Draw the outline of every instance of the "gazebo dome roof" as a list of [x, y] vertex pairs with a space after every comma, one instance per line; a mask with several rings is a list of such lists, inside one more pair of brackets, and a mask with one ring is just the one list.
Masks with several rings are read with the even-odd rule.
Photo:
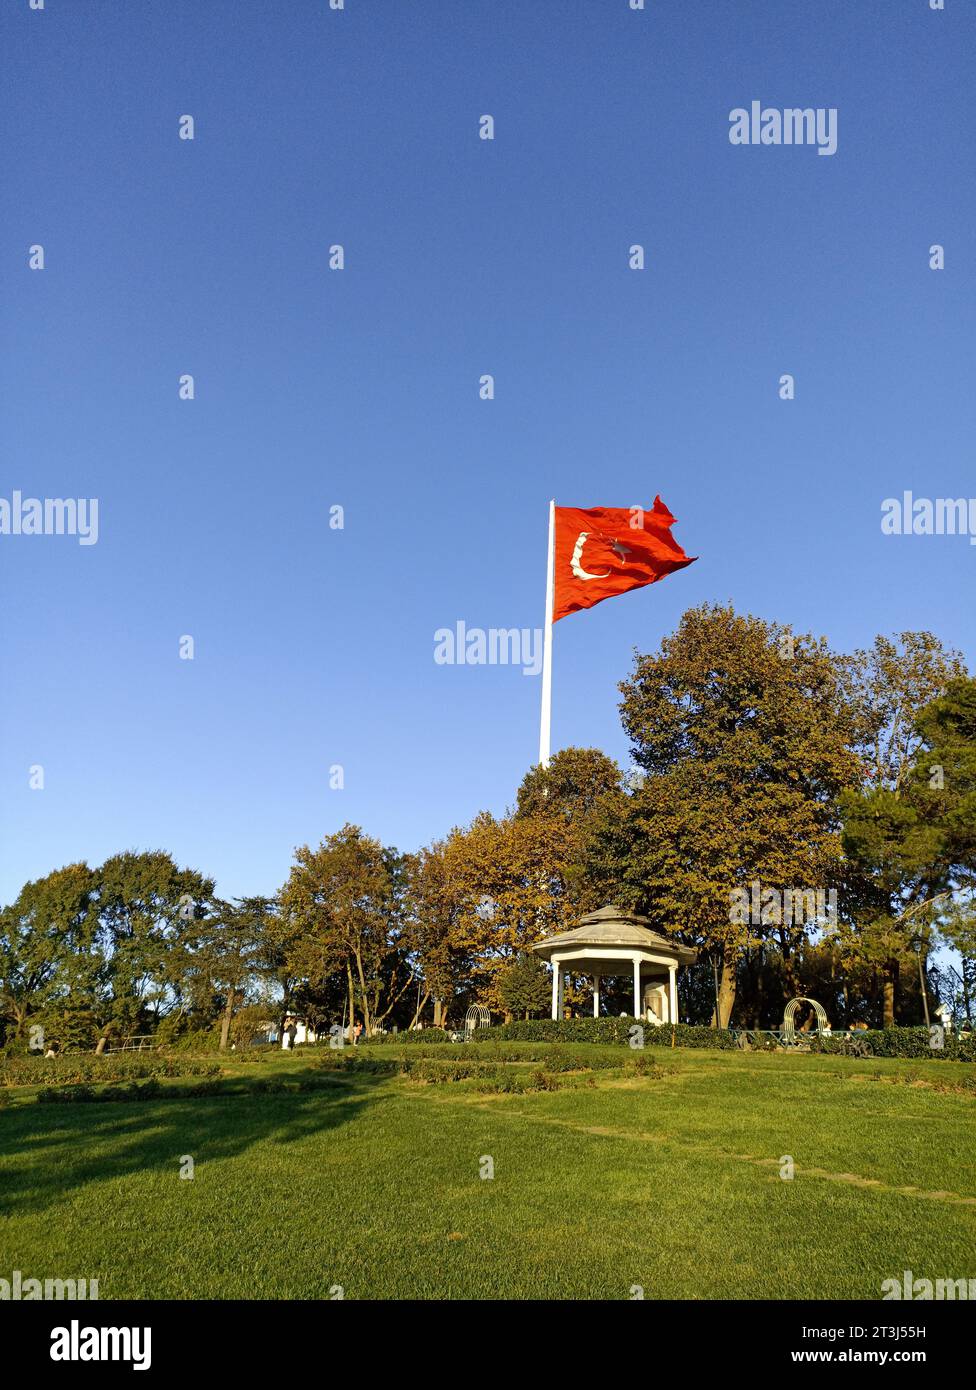
[[681, 964], [692, 964], [697, 958], [697, 951], [679, 944], [654, 931], [647, 925], [648, 919], [609, 904], [583, 917], [577, 925], [568, 931], [547, 938], [533, 946], [532, 950], [544, 959], [549, 959], [553, 951], [574, 948], [592, 948], [611, 947], [638, 948], [672, 956]]

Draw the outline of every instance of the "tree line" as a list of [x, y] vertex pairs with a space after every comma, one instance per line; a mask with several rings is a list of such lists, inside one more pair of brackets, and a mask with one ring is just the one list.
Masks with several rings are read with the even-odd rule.
[[[961, 657], [924, 631], [877, 638], [869, 649], [841, 655], [817, 637], [718, 606], [691, 609], [655, 653], [639, 654], [618, 689], [632, 765], [625, 771], [598, 749], [568, 748], [527, 772], [504, 816], [483, 812], [417, 852], [401, 853], [351, 824], [297, 851], [284, 885], [268, 897], [219, 898], [213, 880], [160, 851], [117, 853], [98, 868], [72, 863], [28, 884], [0, 914], [0, 1026], [5, 1044], [22, 1048], [34, 1034], [65, 1048], [99, 1048], [132, 1034], [151, 1033], [161, 1042], [208, 1037], [221, 1047], [250, 1039], [260, 1022], [299, 1013], [320, 1029], [340, 1020], [362, 1022], [366, 1031], [457, 1022], [475, 1001], [508, 1018], [548, 1012], [550, 977], [528, 948], [606, 902], [641, 912], [654, 929], [699, 949], [699, 962], [682, 974], [681, 1017], [722, 1026], [774, 1026], [790, 996], [815, 996], [836, 1025], [920, 1023], [940, 1000], [971, 1024], [976, 995], [976, 688]], [[606, 1012], [628, 1012], [630, 983], [607, 980], [602, 999]], [[583, 979], [568, 982], [567, 1007], [588, 1011], [589, 989]], [[962, 969], [935, 965], [931, 954], [940, 942], [958, 950]]]

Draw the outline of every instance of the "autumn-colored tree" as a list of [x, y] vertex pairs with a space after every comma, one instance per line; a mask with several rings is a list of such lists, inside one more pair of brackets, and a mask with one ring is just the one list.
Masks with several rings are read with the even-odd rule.
[[494, 1009], [502, 1009], [497, 976], [515, 955], [543, 937], [568, 928], [580, 910], [580, 900], [574, 893], [571, 882], [579, 864], [580, 828], [570, 820], [558, 814], [517, 814], [499, 818], [483, 812], [466, 829], [456, 828], [436, 850], [440, 859], [439, 880], [444, 894], [442, 905], [444, 930], [455, 960], [467, 962], [469, 997]]
[[569, 747], [554, 753], [547, 768], [537, 764], [525, 775], [517, 793], [517, 816], [521, 818], [536, 816], [559, 818], [570, 824], [585, 827], [590, 819], [599, 815], [607, 802], [616, 800], [622, 793], [623, 778], [621, 770], [614, 760], [600, 750], [593, 748]]
[[718, 606], [705, 606], [686, 612], [676, 633], [664, 640], [657, 654], [637, 655], [632, 676], [621, 684], [621, 714], [643, 782], [626, 799], [618, 818], [605, 827], [590, 871], [623, 903], [645, 912], [657, 929], [705, 947], [720, 969], [717, 1026], [727, 1027], [735, 999], [737, 968], [743, 951], [772, 934], [787, 965], [807, 930], [806, 923], [742, 921], [730, 908], [732, 892], [756, 880], [773, 889], [830, 887], [839, 880], [840, 847], [837, 796], [856, 779], [856, 762], [847, 744], [848, 714], [838, 678], [838, 664], [823, 639], [794, 635], [789, 629]]
[[460, 927], [468, 904], [470, 883], [466, 876], [461, 883], [454, 879], [460, 857], [456, 850], [448, 854], [446, 841], [438, 841], [409, 858], [407, 864], [407, 920], [405, 939], [418, 976], [418, 988], [413, 1010], [412, 1025], [418, 1024], [428, 1003], [433, 1000], [433, 1026], [444, 1027], [456, 1003], [462, 998], [471, 980], [472, 964], [467, 935]]

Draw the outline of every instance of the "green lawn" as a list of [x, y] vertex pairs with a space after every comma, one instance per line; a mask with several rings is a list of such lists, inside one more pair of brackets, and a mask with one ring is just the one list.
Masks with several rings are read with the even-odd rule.
[[[976, 1172], [974, 1067], [963, 1064], [648, 1049], [658, 1066], [648, 1075], [603, 1070], [561, 1077], [562, 1090], [485, 1095], [469, 1080], [430, 1086], [404, 1076], [342, 1075], [311, 1092], [138, 1102], [38, 1105], [23, 1091], [0, 1111], [0, 1277], [99, 1277], [102, 1298], [324, 1298], [339, 1285], [347, 1298], [628, 1298], [637, 1284], [648, 1298], [879, 1298], [881, 1281], [909, 1269], [924, 1277], [976, 1277]], [[299, 1079], [315, 1063], [310, 1051], [228, 1066], [233, 1076]], [[194, 1157], [195, 1178], [180, 1180], [180, 1158]], [[796, 1162], [793, 1181], [779, 1177], [782, 1155]], [[608, 1049], [573, 1045], [573, 1055], [605, 1056]], [[478, 1176], [483, 1155], [494, 1160], [494, 1179]], [[362, 1049], [363, 1055], [393, 1059], [396, 1049]], [[613, 1049], [614, 1060], [630, 1062], [626, 1049]]]

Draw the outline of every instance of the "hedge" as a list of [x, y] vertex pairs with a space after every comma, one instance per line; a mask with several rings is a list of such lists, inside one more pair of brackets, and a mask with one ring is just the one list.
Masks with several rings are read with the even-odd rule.
[[636, 1018], [628, 1016], [559, 1020], [545, 1019], [517, 1021], [475, 1031], [474, 1041], [581, 1042], [630, 1045], [633, 1027], [643, 1027], [643, 1046], [671, 1046], [673, 1033], [675, 1045], [685, 1047], [731, 1049], [736, 1045], [729, 1032], [701, 1026], [682, 1024], [658, 1026], [642, 1023]]
[[368, 1039], [364, 1036], [360, 1037], [359, 1045], [395, 1044], [446, 1043], [452, 1041], [451, 1036], [448, 1032], [440, 1028], [429, 1027], [415, 1030], [406, 1029], [402, 1031], [372, 1034]]
[[42, 1104], [114, 1103], [157, 1101], [177, 1101], [218, 1098], [223, 1099], [238, 1099], [255, 1096], [295, 1095], [332, 1088], [336, 1083], [334, 1072], [326, 1072], [321, 1075], [301, 1077], [296, 1083], [283, 1078], [216, 1078], [195, 1083], [163, 1085], [155, 1078], [125, 1086], [108, 1086], [96, 1089], [88, 1085], [75, 1085], [43, 1088], [37, 1093], [36, 1102]]
[[[560, 1020], [542, 1019], [518, 1021], [477, 1030], [473, 1036], [476, 1042], [584, 1042], [628, 1045], [631, 1040], [631, 1031], [640, 1021], [632, 1017], [603, 1017]], [[874, 1056], [919, 1060], [924, 1059], [976, 1062], [976, 1032], [961, 1038], [946, 1030], [943, 1049], [931, 1048], [929, 1030], [924, 1027], [895, 1027], [886, 1029], [859, 1030], [856, 1035], [870, 1044]], [[671, 1047], [673, 1032], [675, 1046], [729, 1050], [737, 1046], [730, 1030], [716, 1030], [709, 1027], [683, 1024], [658, 1026], [643, 1024], [644, 1047]], [[829, 1037], [809, 1036], [811, 1051], [832, 1054], [840, 1052], [846, 1033], [836, 1031]]]
[[[976, 1033], [962, 1038], [947, 1030], [944, 1035], [942, 1048], [932, 1048], [929, 1030], [923, 1026], [915, 1027], [857, 1030], [853, 1036], [869, 1043], [874, 1057], [942, 1060], [976, 1062]], [[811, 1037], [811, 1047], [813, 1051], [830, 1054], [839, 1053], [847, 1034], [835, 1033], [829, 1037]]]
[[220, 1066], [215, 1062], [195, 1061], [152, 1053], [147, 1051], [101, 1055], [87, 1054], [70, 1054], [53, 1058], [25, 1055], [4, 1058], [0, 1063], [0, 1087], [37, 1085], [45, 1083], [74, 1084], [103, 1081], [109, 1082], [157, 1078], [176, 1078], [198, 1076], [214, 1076], [220, 1072]]

